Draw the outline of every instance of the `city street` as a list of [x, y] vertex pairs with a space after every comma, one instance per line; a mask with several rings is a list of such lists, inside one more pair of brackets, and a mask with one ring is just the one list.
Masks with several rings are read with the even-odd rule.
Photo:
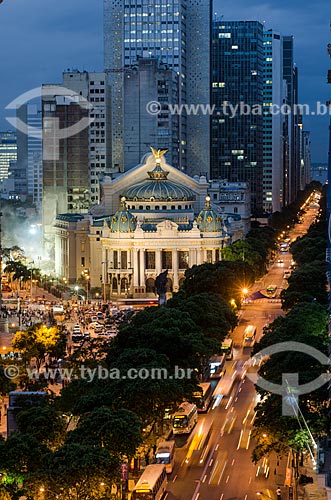
[[[260, 498], [276, 500], [276, 488], [281, 487], [283, 500], [288, 500], [288, 492], [284, 484], [287, 457], [282, 457], [278, 466], [276, 457], [271, 457], [269, 478], [256, 477], [257, 467], [251, 461], [253, 442], [250, 437], [254, 416], [254, 408], [257, 402], [254, 384], [248, 379], [236, 381], [229, 397], [223, 399], [218, 407], [209, 410], [208, 414], [200, 415], [196, 427], [185, 443], [183, 437], [176, 438], [177, 450], [175, 467], [168, 484], [167, 500], [258, 500], [257, 492], [263, 492]], [[266, 288], [271, 284], [277, 286], [276, 296], [272, 299], [259, 299], [246, 304], [240, 319], [240, 323], [233, 333], [235, 347], [233, 360], [227, 362], [227, 374], [236, 361], [246, 361], [250, 356], [251, 348], [242, 348], [243, 332], [248, 323], [257, 326], [257, 341], [262, 335], [264, 326], [271, 322], [278, 316], [283, 314], [279, 297], [280, 291], [287, 286], [287, 280], [283, 278], [284, 271], [288, 269], [293, 259], [288, 252], [277, 255], [275, 262], [261, 281], [256, 283], [250, 293], [258, 291], [266, 295]], [[185, 463], [185, 456], [195, 433], [200, 433], [212, 426], [212, 433], [208, 445], [207, 457], [201, 464], [199, 459]], [[290, 234], [291, 241], [305, 233], [319, 210], [314, 208], [307, 211], [302, 224], [298, 224]], [[281, 258], [283, 263], [276, 262]]]

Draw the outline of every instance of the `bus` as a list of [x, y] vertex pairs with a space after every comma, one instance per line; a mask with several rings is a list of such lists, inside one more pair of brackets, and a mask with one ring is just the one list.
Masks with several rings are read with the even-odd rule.
[[275, 295], [277, 290], [277, 286], [275, 285], [269, 285], [266, 290], [268, 295], [273, 296]]
[[233, 358], [233, 340], [230, 338], [225, 338], [222, 343], [221, 348], [222, 354], [225, 354], [225, 359], [228, 360], [232, 360]]
[[173, 469], [174, 462], [175, 448], [175, 441], [164, 441], [160, 442], [157, 448], [155, 455], [156, 463], [165, 465], [166, 473], [171, 473]]
[[256, 328], [256, 326], [254, 325], [248, 325], [245, 329], [243, 337], [244, 343], [246, 345], [253, 346], [255, 342]]
[[164, 494], [166, 490], [167, 486], [167, 476], [165, 466], [161, 464], [153, 464], [148, 466], [147, 466], [140, 478], [136, 484], [132, 492], [131, 500], [160, 500]]
[[220, 378], [224, 375], [225, 371], [224, 366], [226, 357], [224, 353], [222, 356], [212, 356], [209, 360], [209, 378], [211, 379], [216, 378]]
[[202, 390], [200, 391], [193, 392], [193, 397], [195, 405], [196, 404], [198, 413], [199, 412], [205, 412], [207, 411], [213, 395], [213, 390], [210, 382], [205, 382], [207, 383], [201, 383], [197, 386]]
[[179, 407], [177, 411], [173, 417], [173, 434], [187, 434], [191, 432], [197, 421], [198, 414], [196, 405], [187, 402], [183, 402]]

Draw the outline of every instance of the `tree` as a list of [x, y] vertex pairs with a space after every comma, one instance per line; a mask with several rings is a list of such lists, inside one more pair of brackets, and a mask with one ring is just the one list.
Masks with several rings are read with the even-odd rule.
[[66, 334], [57, 327], [48, 328], [42, 324], [36, 324], [24, 331], [17, 331], [12, 343], [14, 348], [19, 350], [22, 354], [23, 360], [27, 363], [33, 360], [35, 361], [38, 373], [46, 355], [53, 357], [63, 357], [66, 346]]
[[230, 305], [222, 298], [215, 294], [206, 292], [194, 295], [187, 296], [184, 291], [180, 291], [167, 302], [167, 307], [176, 309], [188, 313], [193, 321], [200, 327], [204, 335], [210, 338], [215, 338], [219, 343], [226, 337], [228, 333], [234, 329], [238, 322], [237, 317]]
[[121, 461], [131, 458], [135, 453], [137, 448], [141, 442], [141, 428], [140, 423], [137, 417], [133, 412], [123, 409], [114, 411], [104, 406], [95, 409], [80, 420], [75, 430], [68, 433], [68, 443], [73, 443], [104, 447], [112, 456], [116, 457]]
[[300, 302], [309, 302], [316, 301], [322, 304], [327, 304], [326, 275], [326, 263], [323, 261], [316, 261], [302, 265], [293, 274], [288, 280], [289, 288], [281, 292], [282, 306], [283, 310], [288, 310], [296, 304]]
[[38, 440], [38, 442], [52, 449], [56, 448], [63, 442], [65, 433], [66, 423], [62, 415], [58, 413], [53, 405], [47, 403], [37, 407], [33, 407], [24, 409], [18, 412], [16, 419], [19, 431], [24, 434], [28, 434]]
[[119, 479], [120, 462], [103, 447], [72, 443], [68, 443], [59, 449], [44, 456], [43, 465], [38, 474], [35, 486], [43, 485], [47, 496], [47, 491], [60, 495], [61, 499], [66, 500], [99, 500], [110, 497], [111, 486]]

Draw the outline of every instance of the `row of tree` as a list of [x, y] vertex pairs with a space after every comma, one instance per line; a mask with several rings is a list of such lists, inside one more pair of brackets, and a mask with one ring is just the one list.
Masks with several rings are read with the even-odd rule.
[[[264, 348], [284, 342], [293, 341], [303, 344], [301, 352], [290, 352], [274, 354], [267, 359], [259, 370], [259, 375], [270, 382], [283, 385], [283, 374], [299, 373], [299, 385], [311, 382], [327, 371], [327, 367], [306, 352], [311, 346], [327, 357], [328, 353], [328, 319], [325, 253], [326, 245], [326, 197], [324, 191], [320, 204], [320, 213], [318, 219], [311, 226], [306, 235], [292, 243], [290, 249], [297, 265], [289, 280], [289, 287], [281, 293], [283, 307], [287, 314], [283, 317], [279, 317], [264, 330], [264, 336], [254, 349], [253, 355]], [[286, 398], [293, 412], [293, 416], [284, 416], [282, 412], [282, 396], [273, 393], [255, 386], [261, 399], [256, 408], [257, 414], [254, 426], [254, 436], [257, 444], [253, 452], [253, 460], [257, 461], [272, 451], [282, 454], [292, 450], [298, 458], [306, 450], [312, 447], [310, 432], [316, 438], [330, 434], [329, 403], [326, 384], [313, 391], [299, 396], [299, 409], [295, 401], [295, 394], [289, 393]]]

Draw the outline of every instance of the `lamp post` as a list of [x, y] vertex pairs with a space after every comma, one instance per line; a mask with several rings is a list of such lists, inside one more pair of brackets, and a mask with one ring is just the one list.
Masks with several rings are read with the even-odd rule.
[[108, 278], [107, 267], [109, 261], [107, 260], [103, 261], [102, 260], [102, 264], [104, 264], [103, 281], [103, 299], [105, 303], [107, 300], [106, 286], [108, 282]]
[[86, 270], [82, 271], [82, 276], [85, 280], [86, 282], [86, 304], [88, 301], [88, 297], [89, 285], [89, 281], [90, 277], [88, 269], [84, 269]]

